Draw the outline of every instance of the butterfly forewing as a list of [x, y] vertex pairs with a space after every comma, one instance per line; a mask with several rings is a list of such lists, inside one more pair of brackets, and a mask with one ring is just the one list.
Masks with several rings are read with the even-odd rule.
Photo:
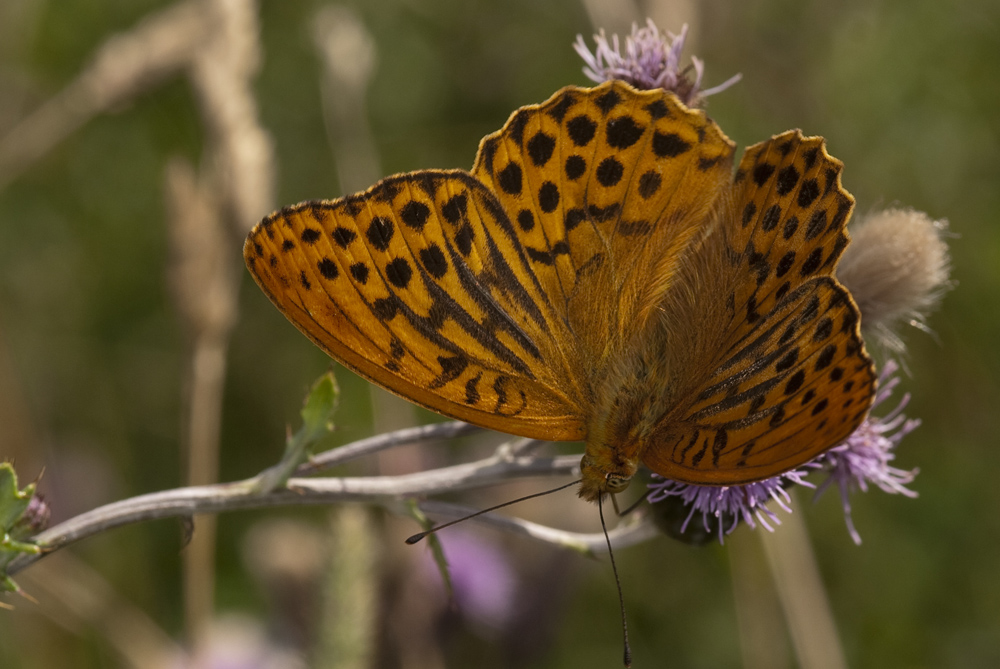
[[543, 105], [525, 107], [514, 114], [502, 130], [483, 139], [473, 172], [494, 191], [517, 225], [517, 231], [543, 287], [595, 361], [603, 360], [606, 352], [622, 345], [627, 333], [635, 333], [669, 283], [683, 253], [729, 179], [733, 145], [703, 113], [684, 108], [673, 95], [661, 91], [638, 91], [620, 82], [609, 82], [593, 89], [565, 88]]
[[276, 305], [321, 348], [368, 379], [440, 413], [509, 432], [547, 439], [575, 439], [583, 436], [582, 410], [567, 366], [574, 349], [553, 314], [505, 214], [491, 194], [469, 174], [460, 172], [420, 172], [387, 179], [363, 194], [331, 202], [313, 202], [287, 208], [262, 221], [249, 236], [244, 252], [251, 273]]

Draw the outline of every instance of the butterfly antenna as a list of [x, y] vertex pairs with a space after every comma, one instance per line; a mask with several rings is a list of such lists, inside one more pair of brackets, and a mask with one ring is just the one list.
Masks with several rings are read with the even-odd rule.
[[611, 544], [604, 518], [602, 501], [603, 495], [598, 500], [599, 511], [602, 528], [607, 544], [612, 568], [618, 594], [621, 614], [623, 634], [623, 661], [626, 668], [631, 667], [631, 652], [628, 637], [627, 624], [625, 610], [624, 599]]
[[580, 483], [580, 479], [546, 491], [531, 494], [490, 507], [435, 527], [423, 532], [415, 534], [406, 539], [405, 542], [410, 545], [416, 544], [430, 534], [459, 523], [496, 510], [511, 505], [530, 499], [554, 493]]

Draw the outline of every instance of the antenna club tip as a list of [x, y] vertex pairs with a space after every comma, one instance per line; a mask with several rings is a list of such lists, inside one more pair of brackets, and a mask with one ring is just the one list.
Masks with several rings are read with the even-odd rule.
[[404, 541], [408, 545], [413, 545], [419, 542], [427, 536], [428, 532], [420, 532], [409, 537]]
[[632, 666], [632, 659], [630, 651], [627, 648], [624, 654], [623, 661], [625, 668], [628, 669]]

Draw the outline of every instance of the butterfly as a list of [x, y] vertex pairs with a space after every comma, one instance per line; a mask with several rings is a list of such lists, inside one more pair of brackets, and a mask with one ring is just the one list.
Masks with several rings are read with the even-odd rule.
[[809, 461], [849, 435], [865, 418], [874, 398], [877, 377], [860, 335], [859, 309], [833, 272], [849, 240], [845, 227], [855, 202], [841, 184], [842, 163], [827, 153], [823, 139], [789, 131], [747, 149], [733, 173], [734, 144], [704, 112], [687, 108], [674, 94], [611, 81], [593, 88], [566, 87], [542, 104], [519, 108], [500, 131], [483, 138], [472, 170], [425, 170], [387, 177], [364, 192], [329, 201], [308, 201], [268, 215], [250, 232], [243, 250], [248, 269], [273, 303], [321, 349], [368, 380], [428, 409], [484, 427], [536, 439], [586, 442], [579, 495], [590, 502], [625, 489], [641, 463], [664, 477], [696, 485], [736, 485], [769, 478]]

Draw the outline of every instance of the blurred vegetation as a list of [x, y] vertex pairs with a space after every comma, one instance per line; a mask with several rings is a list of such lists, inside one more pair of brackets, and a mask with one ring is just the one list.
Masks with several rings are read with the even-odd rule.
[[[813, 507], [800, 497], [851, 667], [994, 667], [1000, 665], [1000, 443], [997, 414], [1000, 397], [1000, 149], [1000, 6], [996, 2], [763, 0], [751, 3], [701, 2], [691, 52], [706, 59], [708, 86], [742, 71], [744, 81], [710, 101], [709, 112], [741, 147], [791, 127], [826, 136], [831, 153], [845, 162], [844, 184], [858, 199], [858, 212], [898, 203], [950, 220], [955, 287], [929, 322], [935, 333], [907, 332], [909, 413], [924, 422], [899, 451], [899, 466], [920, 468], [916, 501], [875, 492], [854, 498], [854, 518], [865, 544], [853, 546], [834, 495]], [[54, 522], [105, 502], [182, 484], [183, 382], [187, 347], [168, 294], [163, 170], [172, 155], [198, 162], [203, 140], [195, 99], [180, 77], [85, 125], [0, 193], [0, 456], [17, 458], [19, 477], [28, 483], [45, 467], [40, 486], [52, 504]], [[471, 165], [479, 138], [497, 128], [520, 105], [542, 101], [562, 85], [586, 83], [571, 45], [577, 33], [593, 33], [583, 6], [575, 0], [354, 0], [378, 48], [378, 67], [367, 101], [384, 172]], [[664, 538], [623, 552], [618, 557], [637, 664], [685, 667], [741, 666], [727, 547], [694, 548]], [[276, 462], [307, 388], [330, 364], [325, 356], [294, 330], [245, 276], [227, 380], [222, 438], [221, 480], [247, 477]], [[326, 140], [319, 93], [320, 64], [308, 32], [319, 1], [262, 2], [263, 66], [256, 85], [262, 123], [273, 136], [278, 156], [278, 203], [339, 196], [337, 170]], [[0, 136], [74, 77], [105, 38], [167, 3], [156, 0], [4, 0], [0, 8]], [[501, 538], [525, 574], [538, 574], [537, 564], [557, 564], [567, 580], [549, 607], [534, 646], [520, 651], [469, 632], [437, 632], [452, 666], [510, 666], [584, 667], [617, 662], [620, 641], [616, 597], [608, 568], [515, 538]], [[176, 523], [157, 522], [110, 532], [72, 550], [175, 639], [183, 630], [180, 574], [182, 531]], [[0, 666], [16, 669], [120, 666], [99, 627], [51, 621], [22, 600], [14, 611], [0, 611]], [[274, 625], [273, 603], [247, 573], [240, 549], [248, 529], [268, 514], [242, 512], [219, 519], [217, 609], [247, 613]], [[341, 399], [335, 444], [371, 433], [369, 398], [362, 381], [338, 368]], [[594, 527], [568, 495], [543, 507]], [[294, 511], [285, 514], [322, 525], [323, 511]]]

